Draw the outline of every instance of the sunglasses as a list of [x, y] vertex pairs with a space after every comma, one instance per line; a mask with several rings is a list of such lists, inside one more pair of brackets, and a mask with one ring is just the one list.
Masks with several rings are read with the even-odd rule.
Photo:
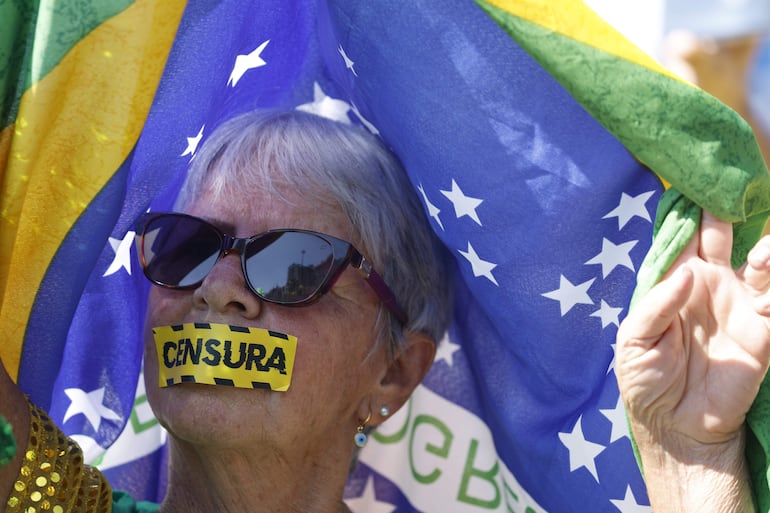
[[239, 253], [246, 283], [251, 291], [264, 301], [287, 306], [300, 306], [312, 304], [332, 288], [336, 280], [348, 265], [358, 270], [380, 299], [402, 324], [407, 324], [407, 317], [391, 290], [365, 257], [348, 242], [328, 235], [312, 231], [295, 229], [281, 229], [271, 230], [246, 238], [232, 237], [207, 221], [189, 215], [177, 213], [146, 213], [135, 222], [136, 243], [139, 257], [145, 276], [156, 285], [172, 289], [192, 289], [198, 287], [220, 259], [232, 252]]

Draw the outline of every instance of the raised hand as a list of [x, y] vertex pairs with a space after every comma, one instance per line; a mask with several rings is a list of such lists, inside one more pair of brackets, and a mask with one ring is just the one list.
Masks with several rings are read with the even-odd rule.
[[[770, 351], [770, 239], [762, 239], [749, 254], [747, 264], [737, 271], [731, 269], [732, 226], [704, 213], [701, 228], [665, 278], [643, 298], [624, 321], [618, 332], [618, 355], [616, 370], [632, 428], [639, 447], [654, 511], [686, 511], [694, 502], [674, 505], [668, 496], [694, 493], [700, 486], [719, 489], [720, 485], [711, 479], [724, 480], [727, 496], [738, 501], [746, 499], [745, 472], [743, 458], [744, 420], [767, 370]], [[713, 511], [743, 511], [736, 501], [718, 505]], [[710, 504], [705, 503], [697, 506], [703, 512]], [[701, 489], [704, 501], [710, 495]], [[656, 504], [655, 499], [665, 497]]]

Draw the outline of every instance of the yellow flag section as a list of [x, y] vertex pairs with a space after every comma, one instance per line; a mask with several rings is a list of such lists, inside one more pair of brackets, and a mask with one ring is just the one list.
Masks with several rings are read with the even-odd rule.
[[0, 282], [0, 324], [3, 328], [4, 341], [0, 346], [0, 354], [11, 376], [17, 377], [22, 342], [33, 301], [47, 268], [70, 228], [127, 157], [141, 132], [185, 6], [182, 0], [147, 1], [139, 0], [120, 13], [106, 20], [76, 44], [51, 71], [23, 93], [15, 122], [0, 134]]
[[525, 20], [529, 20], [543, 28], [570, 38], [576, 41], [604, 51], [615, 56], [648, 68], [656, 72], [678, 79], [644, 52], [634, 45], [581, 1], [571, 0], [488, 0], [483, 2]]

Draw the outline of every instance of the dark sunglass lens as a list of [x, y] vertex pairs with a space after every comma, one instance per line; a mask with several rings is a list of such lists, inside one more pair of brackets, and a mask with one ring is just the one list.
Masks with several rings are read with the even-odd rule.
[[334, 255], [331, 245], [323, 238], [310, 234], [298, 232], [279, 232], [265, 235], [251, 242], [246, 251], [246, 270], [249, 281], [257, 294], [269, 300], [285, 303], [299, 303], [313, 296], [323, 284], [332, 267]]
[[145, 272], [150, 279], [161, 284], [177, 287], [191, 287], [200, 283], [215, 265], [220, 253], [221, 243], [220, 237], [212, 227], [196, 219], [179, 216], [157, 217], [149, 223], [145, 231], [143, 250], [145, 265]]

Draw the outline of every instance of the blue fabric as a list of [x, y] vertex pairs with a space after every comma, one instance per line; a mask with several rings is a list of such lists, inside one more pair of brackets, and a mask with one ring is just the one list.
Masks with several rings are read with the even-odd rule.
[[[615, 332], [631, 296], [637, 271], [650, 242], [655, 207], [662, 185], [472, 2], [386, 2], [279, 0], [191, 0], [186, 11], [144, 131], [129, 160], [77, 224], [55, 259], [34, 312], [36, 335], [27, 334], [24, 362], [41, 366], [22, 370], [22, 383], [66, 431], [108, 448], [130, 423], [142, 353], [141, 330], [147, 285], [136, 262], [107, 275], [117, 255], [107, 237], [120, 241], [130, 236], [131, 222], [143, 211], [168, 209], [191, 158], [187, 141], [203, 130], [203, 139], [226, 118], [256, 107], [292, 108], [318, 100], [319, 93], [347, 103], [346, 119], [375, 128], [403, 162], [430, 215], [432, 226], [455, 259], [457, 291], [454, 321], [442, 348], [451, 350], [435, 363], [424, 384], [428, 390], [486, 426], [491, 442], [481, 442], [483, 432], [447, 449], [445, 457], [464, 477], [439, 494], [465, 508], [478, 507], [499, 511], [616, 512], [621, 501], [647, 503], [644, 487], [632, 453], [613, 370]], [[373, 482], [377, 500], [392, 505], [393, 511], [416, 511], [419, 493], [439, 496], [425, 477], [409, 490], [372, 464], [361, 464], [352, 476], [345, 496], [359, 498]], [[76, 309], [64, 346], [51, 348], [45, 337], [55, 334], [68, 319], [49, 318], [60, 276], [77, 267], [82, 251], [99, 253]], [[131, 486], [140, 474], [131, 464], [111, 470], [113, 486], [156, 501], [163, 495], [145, 496], [155, 486]], [[99, 425], [71, 409], [73, 388], [101, 400]], [[268, 40], [260, 55], [266, 64], [245, 71], [234, 84], [231, 75], [237, 55], [248, 55]], [[438, 465], [436, 451], [412, 444], [423, 465]], [[471, 457], [480, 446], [497, 458], [484, 467]], [[41, 368], [50, 370], [55, 379], [36, 382]], [[37, 355], [60, 354], [63, 360], [40, 362]], [[442, 420], [448, 432], [459, 433], [463, 426]], [[460, 197], [476, 207], [462, 209]], [[353, 63], [346, 67], [343, 51]]]

